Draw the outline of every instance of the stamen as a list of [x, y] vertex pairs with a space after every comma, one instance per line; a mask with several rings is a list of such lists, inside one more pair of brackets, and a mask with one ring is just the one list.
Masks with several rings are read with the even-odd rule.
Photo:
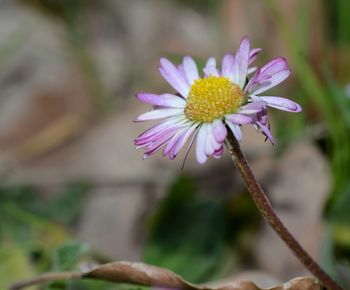
[[211, 76], [206, 78], [196, 80], [191, 87], [185, 109], [185, 114], [188, 119], [199, 122], [211, 122], [216, 119], [222, 118], [227, 114], [236, 112], [241, 105], [244, 99], [243, 93], [239, 86], [232, 83], [228, 78], [222, 77]]

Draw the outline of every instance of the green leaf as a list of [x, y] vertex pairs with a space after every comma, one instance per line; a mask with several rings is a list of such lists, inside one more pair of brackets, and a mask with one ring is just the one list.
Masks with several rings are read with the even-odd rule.
[[[144, 257], [145, 262], [172, 270], [192, 282], [203, 282], [224, 276], [231, 269], [243, 251], [239, 247], [242, 237], [245, 237], [246, 230], [250, 228], [249, 224], [250, 218], [244, 219], [248, 216], [257, 217], [248, 209], [249, 215], [244, 204], [241, 208], [241, 212], [237, 211], [237, 215], [232, 215], [230, 202], [222, 198], [206, 197], [199, 194], [193, 180], [184, 176], [180, 176], [171, 187], [167, 196], [162, 202], [150, 223], [150, 232], [146, 243]], [[231, 248], [233, 244], [237, 249]]]
[[65, 243], [65, 244], [57, 248], [53, 255], [53, 270], [56, 271], [64, 271], [73, 270], [76, 266], [80, 259], [86, 254], [88, 249], [86, 245], [78, 242], [73, 241], [71, 242]]
[[64, 224], [69, 225], [73, 223], [78, 217], [80, 213], [87, 193], [91, 187], [89, 183], [83, 182], [77, 182], [79, 183], [74, 183], [68, 186], [66, 190], [60, 194], [59, 194], [57, 199], [53, 203], [50, 209], [50, 213], [52, 218]]
[[13, 246], [5, 246], [0, 249], [0, 289], [7, 289], [10, 284], [19, 280], [27, 279], [32, 277], [36, 275], [35, 269], [34, 268], [30, 261], [30, 258], [24, 248], [15, 245]]

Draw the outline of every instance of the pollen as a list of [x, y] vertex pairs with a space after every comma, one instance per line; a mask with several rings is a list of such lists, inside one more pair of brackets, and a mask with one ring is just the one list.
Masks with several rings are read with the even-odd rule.
[[185, 114], [188, 119], [199, 122], [211, 122], [216, 119], [222, 119], [225, 115], [233, 113], [237, 111], [241, 105], [244, 99], [244, 95], [241, 89], [227, 78], [222, 77], [211, 76], [203, 79], [197, 79], [192, 85], [188, 97], [187, 104], [185, 108]]

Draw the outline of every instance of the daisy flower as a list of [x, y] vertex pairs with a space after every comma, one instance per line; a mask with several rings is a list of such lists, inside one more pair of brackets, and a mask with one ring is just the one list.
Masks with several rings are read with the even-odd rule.
[[[203, 70], [204, 76], [200, 77], [196, 63], [190, 56], [184, 57], [182, 64], [176, 66], [164, 57], [160, 61], [159, 72], [163, 77], [177, 93], [154, 94], [148, 93], [140, 93], [136, 95], [139, 100], [154, 106], [152, 110], [137, 117], [135, 121], [140, 122], [152, 120], [162, 120], [133, 140], [136, 148], [145, 148], [144, 158], [147, 158], [162, 148], [163, 154], [171, 159], [175, 158], [188, 141], [186, 156], [195, 142], [196, 159], [200, 164], [204, 163], [209, 156], [220, 158], [223, 152], [224, 141], [227, 135], [227, 130], [231, 130], [237, 140], [242, 140], [241, 125], [252, 124], [274, 144], [274, 140], [270, 131], [267, 113], [267, 106], [290, 112], [301, 112], [301, 106], [291, 100], [277, 96], [260, 95], [285, 80], [291, 72], [284, 58], [276, 58], [260, 68], [249, 68], [249, 66], [256, 58], [261, 49], [257, 48], [251, 50], [248, 38], [244, 36], [235, 54], [226, 54], [222, 60], [221, 71], [217, 66], [214, 58], [209, 58]], [[253, 75], [248, 78], [249, 73]]]

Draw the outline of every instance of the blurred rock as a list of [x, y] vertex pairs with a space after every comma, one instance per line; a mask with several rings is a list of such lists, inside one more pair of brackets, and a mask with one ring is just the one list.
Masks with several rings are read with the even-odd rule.
[[[315, 145], [304, 142], [300, 142], [292, 145], [284, 154], [276, 166], [274, 182], [266, 186], [266, 191], [270, 196], [274, 208], [279, 216], [291, 232], [306, 250], [318, 261], [320, 261], [320, 250], [323, 234], [322, 213], [324, 204], [331, 188], [331, 181], [330, 170], [328, 162]], [[290, 251], [271, 229], [267, 224], [257, 238], [255, 254], [261, 268], [273, 273], [279, 277], [288, 278], [307, 273], [304, 266], [292, 255]]]
[[64, 60], [64, 53], [60, 47], [60, 43], [57, 28], [45, 18], [32, 12], [13, 4], [4, 7], [0, 6], [0, 42], [3, 46], [9, 46], [8, 53], [1, 56], [5, 59], [0, 64], [2, 67], [0, 77], [0, 97], [2, 102], [0, 114], [0, 134], [10, 128], [26, 111], [31, 104], [31, 94], [40, 87], [49, 87], [62, 77], [66, 73]]
[[213, 26], [209, 19], [198, 13], [192, 10], [181, 7], [170, 1], [141, 0], [131, 1], [125, 1], [119, 0], [110, 2], [116, 13], [121, 19], [127, 32], [127, 36], [126, 40], [130, 49], [129, 52], [133, 57], [133, 63], [144, 64], [146, 60], [151, 60], [161, 52], [172, 53], [176, 54], [183, 53], [187, 53], [205, 56], [207, 57], [209, 52], [213, 52], [213, 48], [217, 47], [214, 37], [215, 33], [209, 33], [213, 30]]
[[[6, 2], [0, 4], [0, 67], [3, 66], [0, 75], [0, 98], [1, 102], [0, 115], [0, 146], [1, 150], [22, 151], [22, 147], [28, 147], [27, 143], [32, 143], [43, 135], [51, 135], [51, 140], [41, 140], [37, 143], [53, 143], [49, 146], [44, 146], [42, 152], [36, 152], [35, 156], [19, 156], [25, 159], [32, 159], [52, 151], [77, 135], [88, 122], [87, 115], [95, 110], [94, 105], [98, 97], [91, 87], [96, 87], [96, 80], [92, 80], [93, 76], [87, 76], [86, 65], [91, 71], [95, 69], [90, 67], [95, 63], [98, 74], [106, 88], [112, 95], [116, 91], [120, 91], [125, 82], [126, 76], [123, 72], [123, 67], [127, 67], [123, 61], [127, 59], [124, 54], [125, 48], [115, 39], [115, 35], [109, 35], [95, 39], [91, 39], [91, 45], [85, 49], [94, 57], [88, 65], [82, 51], [76, 51], [68, 41], [67, 32], [64, 25], [56, 19], [51, 19], [27, 5], [21, 5], [12, 0], [12, 5]], [[67, 126], [59, 120], [65, 120], [69, 118], [79, 120], [66, 131], [65, 136], [58, 137], [57, 142], [53, 140], [58, 129]], [[19, 152], [11, 152], [15, 155]], [[106, 35], [100, 31], [101, 35]], [[68, 134], [69, 130], [73, 131]]]
[[79, 225], [77, 235], [80, 240], [87, 243], [93, 249], [111, 259], [120, 260], [139, 261], [141, 258], [141, 246], [140, 244], [142, 231], [138, 227], [138, 221], [143, 215], [147, 207], [146, 196], [141, 187], [125, 187], [119, 188], [109, 187], [105, 187], [92, 192], [88, 200]]
[[21, 6], [12, 0], [12, 5], [0, 3], [0, 36], [1, 50], [0, 96], [1, 100], [0, 117], [0, 148], [7, 154], [11, 153], [15, 159], [32, 159], [62, 145], [79, 131], [86, 121], [85, 116], [90, 109], [89, 102], [89, 95], [77, 68], [70, 60], [70, 54], [64, 45], [65, 38], [59, 25], [26, 6]]
[[24, 180], [37, 184], [48, 183], [63, 183], [79, 179], [87, 179], [94, 183], [102, 184], [107, 183], [120, 183], [147, 182], [154, 181], [165, 182], [169, 180], [169, 176], [171, 169], [161, 168], [156, 158], [152, 158], [146, 161], [142, 161], [142, 152], [137, 152], [133, 145], [133, 140], [139, 133], [142, 126], [137, 125], [131, 121], [137, 115], [136, 111], [139, 106], [135, 106], [100, 124], [91, 129], [76, 142], [31, 163], [27, 165], [24, 164], [16, 170], [15, 174], [9, 178], [14, 182]]

